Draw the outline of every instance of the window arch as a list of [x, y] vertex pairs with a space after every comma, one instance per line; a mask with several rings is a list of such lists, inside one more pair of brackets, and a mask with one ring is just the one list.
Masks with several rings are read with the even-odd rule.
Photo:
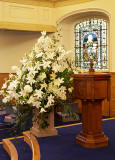
[[75, 56], [76, 66], [79, 67], [83, 69], [89, 69], [89, 59], [93, 59], [94, 61], [94, 68], [98, 70], [108, 70], [108, 54], [107, 47], [108, 49], [107, 38], [107, 31], [108, 33], [107, 21], [101, 18], [91, 18], [82, 21], [76, 24], [74, 29], [75, 39]]

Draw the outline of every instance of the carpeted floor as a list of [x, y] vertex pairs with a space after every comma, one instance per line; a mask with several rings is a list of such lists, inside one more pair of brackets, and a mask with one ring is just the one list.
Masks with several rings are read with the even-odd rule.
[[[109, 138], [109, 146], [104, 148], [94, 149], [90, 149], [84, 148], [80, 146], [75, 143], [75, 139], [76, 135], [78, 135], [81, 129], [81, 125], [76, 125], [68, 127], [57, 128], [59, 134], [56, 136], [41, 138], [37, 138], [40, 146], [41, 156], [41, 160], [85, 160], [115, 160], [115, 119], [111, 119], [113, 120], [107, 120], [103, 121], [103, 130], [105, 133]], [[23, 142], [23, 138], [19, 138], [21, 139], [13, 140], [12, 140], [16, 147], [20, 156], [19, 155], [19, 160], [32, 160], [32, 154], [28, 146]], [[0, 155], [0, 159], [1, 160], [9, 160], [6, 153], [3, 150], [1, 144], [0, 147], [0, 154], [4, 158], [1, 159], [1, 157]]]
[[21, 139], [15, 139], [11, 140], [11, 143], [12, 141], [15, 146], [17, 150], [19, 156], [19, 160], [32, 160], [32, 152], [29, 146], [24, 142], [24, 138], [19, 138]]
[[2, 144], [0, 144], [0, 160], [10, 160], [10, 159], [7, 153], [3, 148]]
[[75, 143], [75, 139], [76, 135], [80, 132], [81, 128], [81, 125], [74, 126], [61, 128], [58, 128], [59, 136], [43, 138], [38, 138], [38, 141], [40, 145], [41, 155], [42, 156], [41, 160], [71, 160], [69, 159], [74, 160], [106, 160], [110, 159], [111, 160], [115, 160], [115, 120], [109, 120], [103, 122], [103, 129], [105, 133], [109, 138], [109, 146], [104, 148], [94, 149], [90, 149], [84, 148], [80, 146]]
[[78, 160], [76, 159], [83, 160], [102, 160], [102, 159], [106, 160], [110, 159], [111, 160], [115, 160], [115, 120], [109, 120], [103, 122], [103, 129], [105, 133], [109, 138], [109, 146], [104, 148], [96, 149], [87, 149], [82, 147], [78, 145], [76, 145], [75, 140], [76, 135], [80, 132], [81, 128], [81, 125], [79, 125], [68, 127], [58, 128], [59, 135], [57, 136], [42, 138], [38, 138], [38, 141], [40, 145], [41, 156], [41, 160]]

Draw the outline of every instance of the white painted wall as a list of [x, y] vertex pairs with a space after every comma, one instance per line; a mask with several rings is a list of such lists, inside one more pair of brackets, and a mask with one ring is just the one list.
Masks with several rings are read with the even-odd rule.
[[11, 70], [11, 66], [16, 65], [20, 65], [20, 64], [19, 60], [25, 55], [23, 54], [30, 52], [34, 45], [37, 41], [38, 37], [40, 37], [41, 33], [33, 32], [18, 31], [14, 31], [0, 30], [0, 73], [3, 73], [12, 72]]

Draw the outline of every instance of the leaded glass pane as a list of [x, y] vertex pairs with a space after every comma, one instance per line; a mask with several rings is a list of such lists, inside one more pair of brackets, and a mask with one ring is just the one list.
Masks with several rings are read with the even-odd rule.
[[99, 70], [104, 69], [108, 69], [108, 63], [107, 46], [107, 23], [105, 20], [101, 19], [91, 18], [93, 19], [88, 19], [79, 23], [75, 25], [75, 42], [76, 66], [81, 68], [88, 69], [89, 67], [89, 60], [92, 59], [94, 60], [94, 68]]

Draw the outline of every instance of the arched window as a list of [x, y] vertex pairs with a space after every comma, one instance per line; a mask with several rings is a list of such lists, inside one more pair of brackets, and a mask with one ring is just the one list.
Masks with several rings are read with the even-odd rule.
[[103, 19], [94, 18], [90, 18], [92, 19], [89, 19], [82, 21], [75, 25], [75, 54], [76, 66], [81, 68], [84, 69], [88, 69], [89, 67], [89, 60], [92, 59], [94, 60], [94, 68], [98, 70], [107, 70], [108, 68], [108, 63], [107, 40], [107, 21]]

